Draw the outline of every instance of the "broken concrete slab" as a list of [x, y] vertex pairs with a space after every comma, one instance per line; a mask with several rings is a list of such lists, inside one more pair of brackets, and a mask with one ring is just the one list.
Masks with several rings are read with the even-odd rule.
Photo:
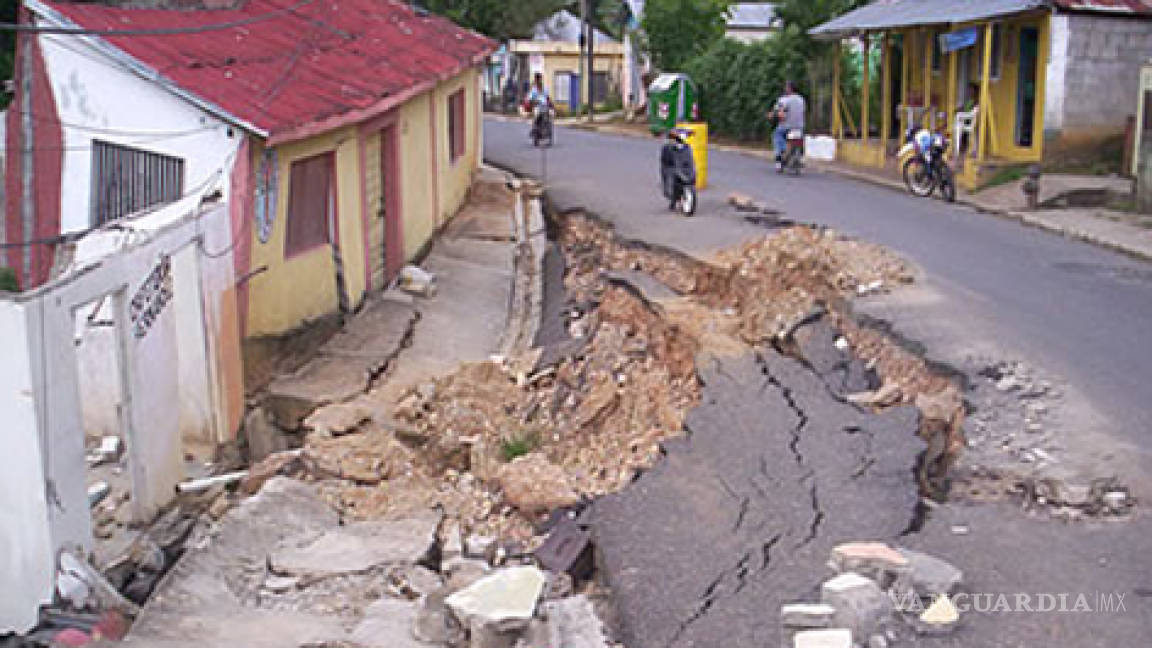
[[826, 629], [822, 630], [809, 630], [796, 633], [793, 643], [794, 648], [853, 648], [852, 633], [849, 629]]
[[159, 646], [215, 648], [242, 645], [257, 648], [273, 648], [343, 636], [345, 631], [337, 619], [302, 612], [282, 613], [246, 606], [245, 602], [256, 598], [265, 585], [266, 575], [262, 567], [254, 572], [252, 566], [266, 564], [268, 554], [284, 539], [301, 535], [317, 535], [339, 524], [338, 515], [317, 494], [312, 486], [286, 477], [272, 477], [256, 495], [241, 502], [221, 517], [211, 543], [191, 546], [168, 574], [144, 607], [130, 631], [126, 645], [151, 648]]
[[353, 522], [324, 532], [318, 536], [313, 534], [287, 539], [269, 555], [269, 566], [274, 573], [319, 578], [367, 571], [376, 566], [393, 563], [411, 563], [420, 560], [432, 546], [439, 515], [426, 516], [394, 521], [375, 521]]
[[900, 548], [899, 552], [908, 560], [911, 584], [917, 594], [926, 597], [936, 597], [950, 594], [963, 582], [963, 571], [944, 560], [924, 553], [908, 549]]
[[780, 614], [781, 622], [786, 628], [827, 628], [831, 623], [837, 609], [827, 603], [793, 603], [782, 606]]
[[579, 595], [547, 602], [543, 605], [544, 613], [549, 620], [555, 622], [560, 636], [560, 644], [555, 644], [566, 648], [607, 648], [611, 645], [605, 633], [603, 623], [596, 614], [592, 601], [584, 595]]
[[419, 641], [413, 636], [412, 627], [415, 620], [417, 604], [406, 600], [385, 597], [380, 599], [366, 609], [363, 620], [350, 632], [349, 640], [363, 648], [422, 648], [428, 645]]
[[838, 545], [832, 549], [832, 562], [835, 569], [842, 572], [847, 571], [902, 570], [908, 567], [909, 561], [904, 554], [881, 542], [851, 542]]
[[338, 436], [355, 431], [359, 426], [372, 418], [373, 413], [367, 406], [355, 401], [344, 403], [337, 403], [321, 407], [316, 410], [304, 420], [304, 427], [309, 433], [324, 436]]
[[825, 582], [821, 587], [822, 600], [837, 609], [832, 621], [833, 625], [850, 629], [854, 635], [863, 637], [870, 636], [878, 626], [881, 620], [891, 613], [892, 607], [891, 599], [884, 593], [876, 582], [852, 572], [839, 575]]
[[445, 601], [450, 592], [447, 588], [441, 588], [421, 598], [417, 605], [416, 614], [411, 627], [412, 635], [421, 642], [443, 645], [458, 645], [464, 640], [465, 634], [463, 627], [448, 608]]
[[526, 628], [536, 611], [536, 606], [547, 580], [546, 575], [536, 567], [525, 566], [503, 569], [482, 578], [466, 588], [447, 597], [446, 603], [458, 619], [493, 627], [500, 631]]

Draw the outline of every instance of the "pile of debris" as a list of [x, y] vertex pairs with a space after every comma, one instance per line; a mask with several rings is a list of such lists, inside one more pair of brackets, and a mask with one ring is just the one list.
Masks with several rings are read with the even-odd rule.
[[[566, 339], [520, 355], [462, 367], [455, 373], [411, 387], [384, 416], [350, 403], [337, 422], [304, 421], [307, 435], [299, 457], [275, 456], [255, 474], [290, 473], [319, 482], [328, 500], [350, 519], [387, 519], [437, 505], [468, 530], [529, 549], [541, 544], [540, 521], [545, 514], [620, 490], [659, 460], [663, 441], [682, 434], [684, 418], [701, 398], [695, 363], [699, 350], [744, 352], [757, 343], [788, 344], [803, 326], [819, 319], [837, 329], [840, 350], [859, 359], [878, 379], [856, 385], [877, 388], [874, 393], [853, 395], [855, 403], [878, 408], [916, 402], [942, 438], [933, 456], [944, 457], [960, 437], [963, 403], [953, 382], [878, 331], [858, 325], [848, 312], [847, 298], [911, 281], [911, 273], [899, 259], [883, 249], [846, 238], [829, 230], [789, 227], [720, 256], [716, 264], [617, 238], [610, 227], [579, 213], [562, 219], [558, 244], [567, 268], [564, 276]], [[803, 356], [802, 343], [792, 353]]]
[[788, 645], [797, 648], [851, 648], [855, 645], [865, 645], [871, 648], [884, 648], [914, 634], [944, 634], [952, 631], [960, 621], [960, 613], [951, 598], [963, 581], [963, 572], [945, 561], [930, 555], [904, 548], [893, 548], [881, 542], [852, 542], [839, 545], [832, 550], [829, 565], [837, 574], [821, 585], [821, 601], [793, 603], [781, 607], [781, 621], [788, 634]]

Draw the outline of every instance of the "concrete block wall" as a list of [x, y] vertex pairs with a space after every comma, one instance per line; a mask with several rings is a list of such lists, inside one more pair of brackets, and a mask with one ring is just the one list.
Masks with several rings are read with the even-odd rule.
[[1047, 68], [1047, 90], [1045, 100], [1045, 131], [1044, 158], [1046, 166], [1052, 168], [1093, 166], [1103, 162], [1119, 172], [1125, 144], [1124, 137], [1129, 119], [1135, 114], [1140, 67], [1152, 57], [1152, 20], [1091, 14], [1087, 15], [1056, 15], [1051, 18], [1051, 50]]
[[1106, 129], [1122, 134], [1129, 116], [1134, 114], [1139, 75], [1142, 64], [1152, 57], [1152, 20], [1091, 16], [1068, 16], [1069, 27], [1065, 85], [1066, 97], [1063, 126], [1069, 128]]

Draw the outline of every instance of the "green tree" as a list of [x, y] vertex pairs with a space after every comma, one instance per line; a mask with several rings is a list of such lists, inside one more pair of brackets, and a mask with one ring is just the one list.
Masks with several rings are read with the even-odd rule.
[[729, 3], [725, 0], [648, 0], [645, 6], [642, 27], [646, 36], [646, 45], [656, 69], [667, 71], [682, 71], [689, 61], [705, 53], [711, 45], [722, 39], [725, 26], [725, 13]]
[[517, 0], [513, 2], [506, 0], [424, 0], [423, 5], [429, 10], [447, 17], [460, 25], [479, 32], [499, 41], [530, 36], [536, 23], [568, 5], [567, 0]]
[[[13, 78], [14, 68], [16, 32], [3, 30], [0, 34], [0, 81]], [[18, 2], [14, 0], [0, 0], [0, 22], [13, 23], [17, 21]], [[0, 108], [7, 106], [11, 98], [8, 94], [0, 92]]]

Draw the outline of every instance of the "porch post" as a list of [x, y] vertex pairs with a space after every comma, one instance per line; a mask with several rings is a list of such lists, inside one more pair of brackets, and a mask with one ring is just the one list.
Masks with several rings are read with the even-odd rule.
[[932, 40], [932, 36], [930, 32], [924, 31], [924, 90], [923, 95], [924, 117], [923, 126], [929, 128], [932, 123], [931, 90], [932, 83], [932, 63], [934, 48]]
[[990, 79], [992, 52], [993, 24], [990, 22], [985, 26], [981, 86], [978, 116], [979, 120], [978, 131], [976, 139], [978, 143], [978, 160], [982, 162], [986, 159], [987, 153], [986, 141], [990, 139], [987, 132], [990, 121], [991, 104], [990, 89]]
[[871, 38], [869, 34], [865, 34], [862, 38], [862, 50], [863, 70], [861, 104], [861, 141], [868, 143], [870, 131], [869, 127], [870, 81], [870, 46]]
[[910, 83], [911, 79], [910, 68], [911, 55], [914, 50], [914, 34], [910, 31], [904, 31], [902, 45], [903, 48], [901, 78], [901, 91], [903, 96], [900, 97], [901, 109], [900, 113], [901, 137], [911, 125], [908, 121], [906, 106], [908, 105], [908, 98], [911, 93]]
[[881, 145], [880, 160], [882, 165], [887, 155], [887, 148], [890, 135], [890, 119], [892, 111], [891, 74], [891, 58], [889, 34], [885, 32], [882, 37], [881, 45], [882, 49], [882, 73], [881, 78], [882, 88], [882, 101], [880, 131], [880, 141]]
[[843, 132], [841, 112], [841, 86], [840, 81], [841, 69], [841, 41], [836, 39], [833, 51], [834, 55], [833, 68], [833, 94], [831, 124], [833, 136], [839, 139], [843, 139]]

